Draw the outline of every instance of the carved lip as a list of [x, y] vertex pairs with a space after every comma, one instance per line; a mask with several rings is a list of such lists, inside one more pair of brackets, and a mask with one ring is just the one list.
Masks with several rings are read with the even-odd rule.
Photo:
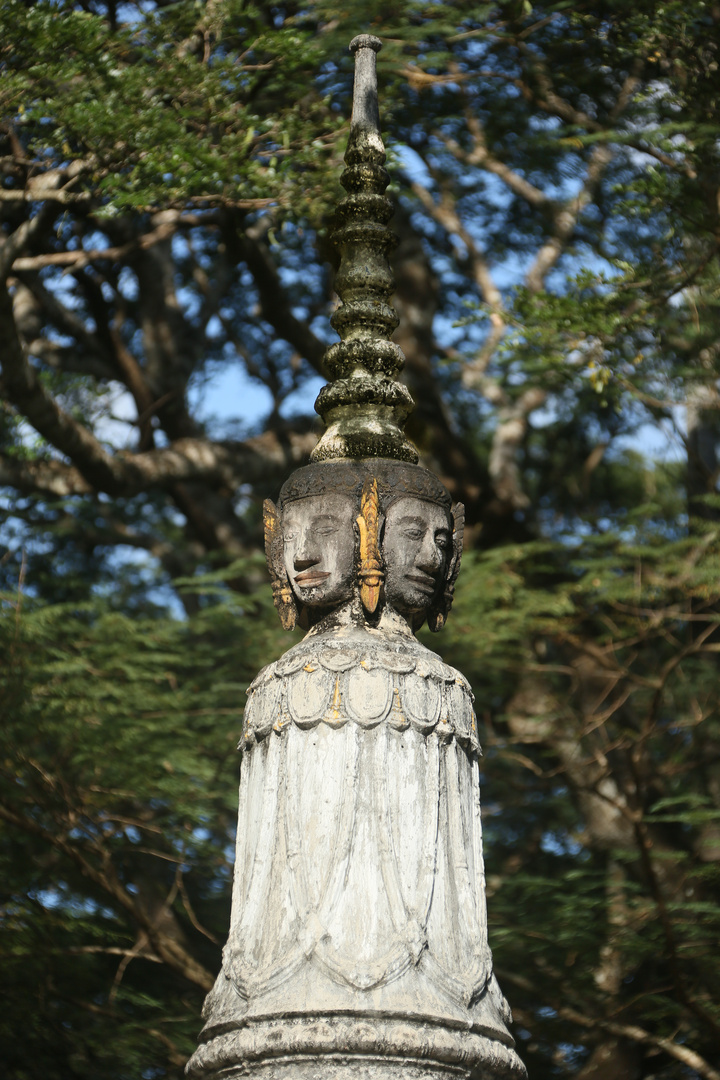
[[331, 576], [329, 572], [324, 572], [312, 570], [307, 571], [295, 576], [294, 580], [297, 585], [301, 587], [312, 587], [322, 584], [325, 580]]
[[430, 595], [435, 591], [437, 584], [436, 579], [428, 575], [415, 572], [415, 573], [406, 575], [406, 579], [414, 584], [422, 590]]

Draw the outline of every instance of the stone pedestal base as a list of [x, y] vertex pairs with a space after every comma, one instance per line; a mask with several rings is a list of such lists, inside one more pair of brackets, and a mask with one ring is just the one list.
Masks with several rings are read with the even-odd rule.
[[340, 1016], [326, 1016], [317, 1018], [285, 1019], [247, 1023], [238, 1029], [221, 1034], [201, 1045], [190, 1063], [187, 1075], [205, 1080], [231, 1080], [249, 1076], [264, 1080], [439, 1080], [455, 1077], [465, 1080], [525, 1080], [526, 1070], [513, 1049], [509, 1046], [471, 1031], [453, 1031], [435, 1024], [398, 1020], [376, 1019], [358, 1020]]
[[186, 1074], [193, 1080], [229, 1080], [246, 1075], [268, 1080], [428, 1080], [453, 1076], [469, 1080], [521, 1080], [526, 1076], [507, 1026], [512, 1017], [494, 975], [487, 935], [477, 735], [470, 688], [462, 675], [409, 636], [350, 627], [310, 636], [261, 672], [251, 687], [246, 712], [232, 918], [221, 972], [202, 1012], [206, 1023]]
[[[269, 1080], [431, 1080], [436, 1077], [442, 1080], [446, 1078], [468, 1077], [467, 1070], [440, 1066], [436, 1063], [414, 1063], [406, 1059], [399, 1059], [393, 1063], [381, 1058], [371, 1057], [354, 1059], [338, 1056], [337, 1058], [302, 1061], [296, 1059], [268, 1063], [245, 1070], [223, 1074], [223, 1077], [232, 1078], [250, 1075]], [[479, 1077], [484, 1074], [473, 1074]]]

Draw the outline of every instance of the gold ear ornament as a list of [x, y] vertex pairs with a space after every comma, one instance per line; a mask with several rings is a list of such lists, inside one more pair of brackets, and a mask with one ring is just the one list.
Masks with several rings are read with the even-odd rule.
[[288, 630], [294, 629], [297, 618], [297, 608], [285, 568], [283, 558], [283, 538], [280, 518], [276, 505], [268, 499], [263, 502], [263, 514], [265, 549], [266, 559], [271, 578], [273, 601], [278, 612], [283, 629]]

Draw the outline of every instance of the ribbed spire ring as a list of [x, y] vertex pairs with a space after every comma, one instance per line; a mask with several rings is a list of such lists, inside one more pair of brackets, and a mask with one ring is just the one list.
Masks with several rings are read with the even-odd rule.
[[390, 178], [384, 167], [385, 150], [380, 133], [375, 55], [381, 47], [380, 39], [366, 34], [354, 38], [349, 47], [356, 57], [351, 128], [341, 182], [347, 193], [337, 208], [332, 239], [340, 251], [340, 265], [334, 286], [342, 302], [330, 321], [342, 340], [328, 349], [324, 360], [333, 382], [322, 388], [315, 407], [328, 426], [311, 456], [312, 462], [330, 459], [380, 457], [417, 463], [418, 454], [403, 434], [404, 421], [414, 405], [410, 393], [396, 378], [404, 362], [403, 352], [388, 339], [398, 324], [398, 317], [389, 300], [396, 287], [387, 257], [397, 239], [387, 226], [392, 214], [392, 205], [384, 194]]

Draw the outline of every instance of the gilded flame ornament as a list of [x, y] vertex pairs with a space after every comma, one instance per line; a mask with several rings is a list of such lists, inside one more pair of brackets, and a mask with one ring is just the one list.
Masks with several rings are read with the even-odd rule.
[[360, 513], [356, 520], [359, 532], [360, 562], [358, 573], [360, 585], [360, 595], [364, 609], [369, 614], [373, 614], [377, 609], [384, 577], [384, 571], [381, 563], [378, 543], [379, 537], [379, 508], [377, 479], [365, 480], [361, 497]]

